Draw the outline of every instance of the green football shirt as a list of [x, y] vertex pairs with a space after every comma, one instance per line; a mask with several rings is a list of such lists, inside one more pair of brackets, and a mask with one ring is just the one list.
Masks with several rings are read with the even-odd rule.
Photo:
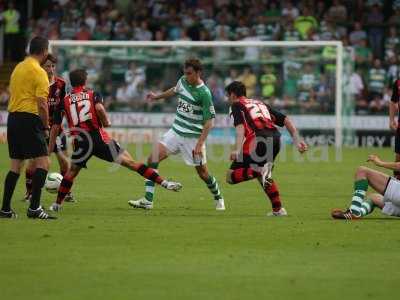
[[210, 119], [215, 118], [215, 110], [213, 104], [211, 91], [209, 89], [204, 83], [195, 86], [188, 83], [184, 76], [182, 76], [175, 87], [174, 90], [178, 98], [178, 104], [175, 119], [171, 128], [179, 135], [185, 137], [199, 138], [202, 132], [204, 123]]

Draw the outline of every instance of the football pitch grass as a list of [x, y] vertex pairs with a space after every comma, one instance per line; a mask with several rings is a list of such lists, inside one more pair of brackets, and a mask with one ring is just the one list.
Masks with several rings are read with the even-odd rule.
[[[351, 222], [331, 220], [330, 213], [331, 208], [347, 206], [351, 197], [354, 171], [358, 165], [363, 164], [368, 153], [376, 153], [386, 160], [392, 160], [393, 154], [390, 149], [360, 149], [344, 150], [342, 162], [336, 162], [333, 149], [318, 163], [318, 152], [310, 153], [304, 162], [296, 162], [289, 147], [286, 161], [278, 161], [273, 175], [279, 184], [284, 205], [290, 216], [283, 218], [269, 218], [265, 216], [271, 205], [255, 181], [232, 186], [224, 184], [225, 172], [229, 165], [229, 161], [209, 162], [209, 168], [219, 181], [227, 208], [226, 212], [216, 212], [209, 192], [190, 167], [176, 161], [165, 161], [160, 168], [161, 174], [182, 182], [184, 188], [178, 193], [156, 189], [155, 208], [151, 211], [135, 210], [127, 206], [127, 201], [143, 195], [143, 178], [124, 169], [119, 169], [93, 158], [76, 181], [73, 190], [78, 202], [74, 204], [66, 203], [57, 220], [48, 222], [26, 219], [26, 203], [20, 201], [24, 193], [24, 179], [21, 175], [12, 205], [19, 215], [17, 220], [0, 220], [0, 299], [331, 299], [395, 299], [400, 277], [400, 219], [384, 217], [378, 210], [365, 219]], [[0, 182], [2, 195], [4, 178], [9, 165], [6, 145], [0, 145], [1, 165]], [[43, 191], [43, 203], [47, 208], [55, 196]], [[57, 171], [57, 165], [53, 159], [52, 171]]]

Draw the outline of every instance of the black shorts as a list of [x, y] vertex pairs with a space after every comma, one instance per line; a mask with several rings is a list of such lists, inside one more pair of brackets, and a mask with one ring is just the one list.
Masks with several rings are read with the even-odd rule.
[[43, 129], [43, 124], [39, 116], [31, 113], [19, 112], [13, 112], [8, 114], [7, 129], [7, 136], [9, 152], [9, 157], [12, 159], [21, 159], [19, 160], [35, 158], [48, 155], [48, 148], [45, 135]]
[[278, 154], [280, 150], [280, 133], [276, 132], [267, 131], [267, 132], [256, 134], [257, 143], [253, 152], [249, 154], [243, 154], [243, 159], [241, 158], [232, 162], [230, 169], [234, 170], [241, 168], [247, 168], [257, 166], [262, 167], [268, 162], [273, 162]]
[[93, 155], [103, 160], [110, 162], [115, 162], [119, 156], [124, 150], [120, 147], [119, 143], [114, 140], [110, 140], [109, 142], [104, 141], [99, 131], [94, 131], [85, 134], [81, 133], [74, 137], [73, 146], [73, 152], [71, 158], [71, 162], [76, 165], [82, 168], [86, 168], [86, 164]]
[[[54, 153], [62, 152], [67, 150], [67, 140], [65, 134], [60, 134], [56, 139], [56, 143], [52, 151]], [[47, 143], [49, 143], [49, 139], [47, 139]]]
[[398, 130], [397, 129], [395, 136], [395, 152], [396, 154], [400, 154], [400, 131]]

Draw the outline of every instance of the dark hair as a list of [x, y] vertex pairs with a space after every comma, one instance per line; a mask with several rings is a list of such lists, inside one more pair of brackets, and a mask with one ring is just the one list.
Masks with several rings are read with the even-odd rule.
[[203, 67], [202, 68], [202, 64], [200, 60], [196, 58], [190, 58], [186, 60], [184, 64], [184, 68], [192, 67], [196, 72], [202, 71]]
[[47, 55], [46, 60], [41, 64], [43, 65], [48, 61], [49, 61], [54, 64], [56, 64], [58, 60], [57, 59], [53, 54], [48, 54], [48, 57]]
[[34, 55], [38, 55], [43, 54], [47, 49], [48, 51], [49, 41], [45, 38], [40, 36], [36, 36], [38, 37], [34, 37], [30, 42], [29, 49], [29, 54]]
[[83, 69], [77, 69], [70, 72], [69, 75], [71, 86], [74, 87], [82, 86], [86, 84], [87, 76], [87, 72]]
[[226, 93], [229, 95], [232, 93], [236, 95], [238, 97], [242, 96], [246, 96], [246, 88], [244, 84], [242, 82], [238, 81], [233, 81], [227, 86], [225, 88]]

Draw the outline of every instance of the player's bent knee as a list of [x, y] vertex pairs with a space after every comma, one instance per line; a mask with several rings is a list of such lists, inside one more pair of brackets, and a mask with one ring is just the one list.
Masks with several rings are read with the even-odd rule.
[[367, 174], [369, 169], [368, 168], [363, 166], [359, 166], [357, 169], [356, 174], [358, 176], [363, 176]]

